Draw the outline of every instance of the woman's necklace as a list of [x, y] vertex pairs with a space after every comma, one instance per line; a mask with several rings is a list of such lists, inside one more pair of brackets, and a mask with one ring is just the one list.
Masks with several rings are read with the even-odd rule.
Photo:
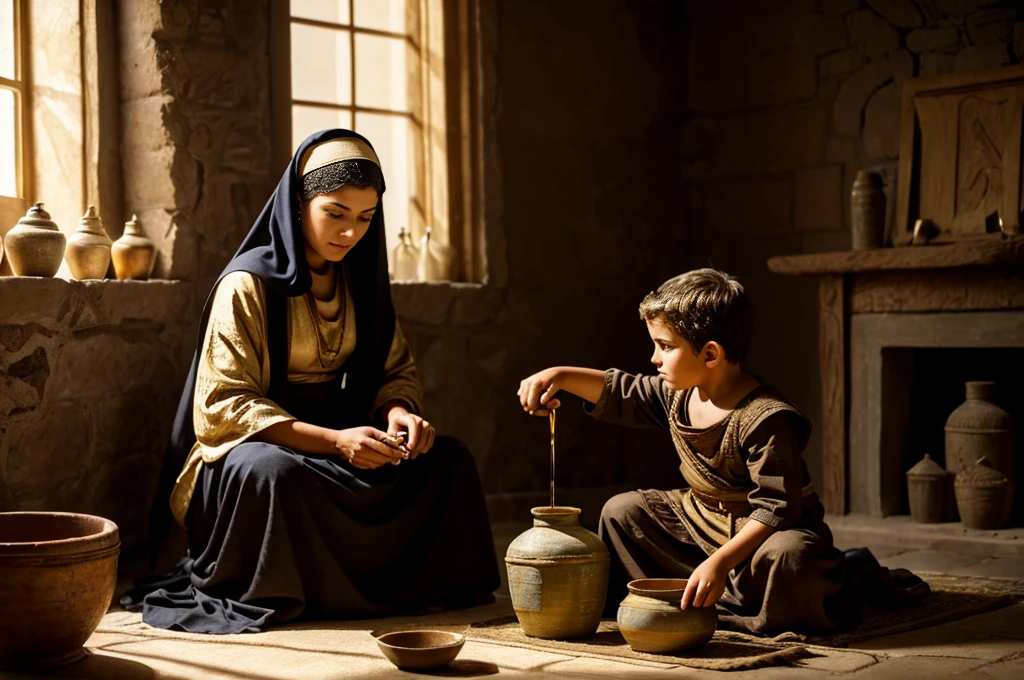
[[[329, 317], [322, 314], [311, 289], [305, 295], [306, 305], [315, 334], [318, 358], [322, 368], [328, 369], [332, 367], [340, 352], [344, 340], [347, 303], [347, 296], [340, 286], [341, 272], [339, 269], [332, 278], [333, 284], [332, 294], [327, 298], [328, 302], [338, 299], [338, 311]], [[340, 328], [336, 327], [340, 321]]]

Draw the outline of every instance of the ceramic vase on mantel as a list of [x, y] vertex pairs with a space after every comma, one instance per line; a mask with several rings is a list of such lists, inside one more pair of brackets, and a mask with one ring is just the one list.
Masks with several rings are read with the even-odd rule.
[[111, 253], [116, 275], [119, 280], [131, 279], [138, 280], [147, 280], [150, 276], [155, 263], [156, 251], [154, 244], [143, 232], [135, 214], [131, 220], [126, 222], [123, 235], [112, 244]]
[[881, 173], [862, 171], [858, 172], [851, 191], [851, 207], [852, 249], [881, 248], [884, 244], [885, 214], [885, 197]]
[[906, 472], [910, 512], [913, 519], [921, 523], [938, 523], [943, 521], [945, 500], [947, 490], [949, 473], [941, 466], [931, 459], [926, 453], [923, 459]]
[[26, 276], [53, 277], [59, 269], [64, 254], [66, 239], [44, 209], [42, 203], [37, 203], [18, 222], [5, 237], [5, 249], [7, 258], [15, 275]]
[[557, 506], [532, 508], [534, 527], [519, 536], [510, 544], [505, 558], [513, 607], [526, 636], [550, 639], [569, 639], [586, 637], [594, 634], [598, 627], [606, 600], [610, 557], [607, 548], [598, 536], [578, 524], [579, 508]]
[[93, 205], [88, 207], [86, 214], [80, 219], [78, 230], [69, 238], [65, 258], [74, 278], [80, 280], [105, 278], [110, 264], [112, 243], [105, 231]]

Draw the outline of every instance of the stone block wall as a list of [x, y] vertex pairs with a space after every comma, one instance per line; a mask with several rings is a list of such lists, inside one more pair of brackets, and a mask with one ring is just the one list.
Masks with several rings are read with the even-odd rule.
[[[739, 277], [754, 298], [757, 328], [749, 366], [797, 401], [817, 424], [821, 416], [817, 340], [817, 280], [776, 276], [767, 271], [765, 260], [774, 255], [849, 249], [850, 243], [849, 192], [858, 169], [881, 170], [894, 189], [900, 134], [900, 98], [904, 79], [991, 68], [1018, 62], [1024, 57], [1024, 6], [1017, 2], [982, 0], [806, 0], [787, 2], [734, 1], [720, 4], [692, 0], [687, 3], [689, 35], [687, 112], [680, 139], [692, 242], [692, 266], [717, 266]], [[806, 454], [813, 476], [820, 479], [820, 441], [816, 433]], [[895, 204], [890, 188], [890, 216]]]
[[[164, 280], [145, 282], [79, 282], [59, 280], [0, 278], [0, 511], [39, 509], [90, 512], [112, 518], [120, 527], [125, 555], [137, 554], [145, 542], [146, 519], [180, 391], [195, 343], [197, 317], [215, 278], [251, 226], [277, 179], [270, 176], [268, 0], [162, 1], [132, 0], [115, 4], [118, 74], [106, 74], [118, 81], [121, 130], [120, 148], [125, 216], [135, 212], [160, 251], [154, 276]], [[115, 220], [105, 224], [115, 239], [120, 233]]]

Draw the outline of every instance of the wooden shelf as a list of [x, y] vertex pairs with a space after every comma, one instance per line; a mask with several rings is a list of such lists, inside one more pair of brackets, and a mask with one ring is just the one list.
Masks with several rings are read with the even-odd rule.
[[936, 269], [997, 264], [1024, 264], [1024, 236], [1010, 239], [986, 239], [922, 246], [908, 246], [774, 257], [768, 260], [768, 268], [775, 273], [791, 275], [833, 275], [892, 270]]

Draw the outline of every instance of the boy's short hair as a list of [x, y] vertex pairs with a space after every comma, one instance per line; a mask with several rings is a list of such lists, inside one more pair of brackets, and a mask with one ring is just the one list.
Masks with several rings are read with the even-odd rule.
[[640, 304], [640, 315], [646, 322], [661, 318], [679, 335], [689, 343], [696, 354], [711, 340], [724, 347], [727, 362], [736, 363], [745, 361], [753, 328], [753, 307], [743, 287], [735, 278], [715, 269], [705, 268], [688, 272], [666, 281], [654, 292], [648, 294]]

